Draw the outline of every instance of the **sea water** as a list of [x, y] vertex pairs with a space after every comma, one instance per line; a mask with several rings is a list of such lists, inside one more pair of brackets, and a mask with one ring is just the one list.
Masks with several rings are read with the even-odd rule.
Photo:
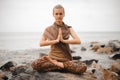
[[[42, 33], [40, 32], [0, 32], [0, 50], [19, 50], [32, 49], [36, 49], [41, 48], [43, 47], [39, 47], [39, 44]], [[79, 37], [82, 43], [90, 42], [95, 41], [106, 42], [110, 40], [120, 40], [120, 32], [76, 32], [76, 33]], [[49, 47], [45, 47], [43, 48], [47, 48]]]

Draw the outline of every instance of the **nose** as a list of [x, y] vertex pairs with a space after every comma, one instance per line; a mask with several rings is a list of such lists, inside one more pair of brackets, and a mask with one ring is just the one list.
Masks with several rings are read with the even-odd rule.
[[57, 15], [58, 19], [61, 15], [59, 14]]

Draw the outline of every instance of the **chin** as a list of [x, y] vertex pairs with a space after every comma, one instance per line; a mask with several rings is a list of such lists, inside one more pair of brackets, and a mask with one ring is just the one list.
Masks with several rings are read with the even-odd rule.
[[57, 20], [56, 22], [61, 23], [62, 21], [61, 20]]

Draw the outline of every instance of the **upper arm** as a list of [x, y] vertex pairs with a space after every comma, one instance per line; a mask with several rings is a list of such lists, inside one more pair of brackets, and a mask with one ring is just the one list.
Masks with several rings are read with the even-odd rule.
[[73, 29], [74, 28], [68, 28], [70, 29], [70, 33], [73, 39], [79, 39], [79, 38]]
[[48, 28], [46, 28], [43, 33], [40, 39], [40, 43], [47, 40], [46, 36], [48, 36], [46, 34], [48, 30]]
[[40, 43], [44, 41], [46, 41], [46, 39], [43, 35], [40, 40]]
[[40, 46], [44, 45], [44, 44], [46, 40], [46, 39], [43, 35], [40, 40], [40, 44], [39, 42]]

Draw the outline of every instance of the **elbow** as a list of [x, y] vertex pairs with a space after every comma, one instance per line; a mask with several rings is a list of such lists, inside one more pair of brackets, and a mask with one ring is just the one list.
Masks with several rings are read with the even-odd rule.
[[39, 47], [42, 47], [42, 45], [39, 45]]
[[42, 47], [41, 43], [39, 46], [40, 47]]
[[44, 44], [40, 43], [39, 46], [42, 47], [43, 45]]
[[81, 41], [79, 39], [75, 39], [72, 44], [81, 44]]
[[78, 44], [81, 44], [81, 41], [78, 41]]
[[81, 40], [80, 43], [78, 44], [81, 44]]

